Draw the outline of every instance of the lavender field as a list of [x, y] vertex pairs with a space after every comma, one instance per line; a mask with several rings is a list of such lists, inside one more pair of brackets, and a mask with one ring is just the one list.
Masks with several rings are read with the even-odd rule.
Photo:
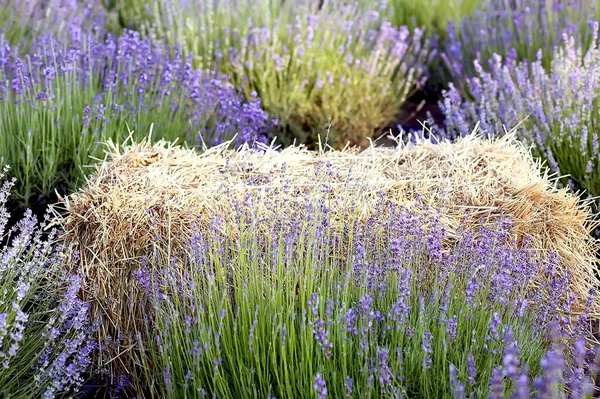
[[0, 395], [4, 398], [585, 398], [600, 397], [600, 209], [600, 2], [596, 0], [0, 0]]

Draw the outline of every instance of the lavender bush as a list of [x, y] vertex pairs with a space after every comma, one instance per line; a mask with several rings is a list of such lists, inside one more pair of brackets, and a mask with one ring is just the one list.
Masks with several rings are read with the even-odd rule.
[[325, 2], [317, 13], [313, 2], [281, 2], [266, 0], [251, 2], [236, 0], [218, 3], [195, 1], [150, 2], [150, 14], [155, 17], [147, 30], [155, 37], [165, 37], [168, 42], [181, 44], [185, 52], [193, 53], [195, 65], [205, 68], [215, 68], [232, 77], [235, 84], [242, 88], [247, 98], [257, 93], [263, 101], [264, 109], [273, 117], [279, 120], [278, 136], [285, 145], [294, 141], [306, 143], [324, 142], [329, 116], [332, 124], [328, 136], [329, 144], [340, 147], [347, 142], [363, 145], [393, 118], [412, 90], [422, 82], [423, 66], [430, 54], [430, 47], [421, 30], [415, 29], [411, 34], [406, 27], [395, 28], [384, 19], [385, 14], [373, 10], [366, 12], [355, 5], [341, 5], [337, 2]]
[[27, 50], [33, 41], [40, 35], [52, 33], [56, 35], [63, 35], [80, 34], [84, 31], [91, 32], [112, 24], [112, 15], [107, 14], [99, 2], [71, 0], [0, 0], [0, 32], [11, 45], [18, 46], [22, 49]]
[[88, 35], [74, 36], [70, 40], [58, 41], [49, 36], [36, 39], [30, 52], [22, 56], [5, 41], [0, 48], [0, 162], [11, 164], [16, 179], [16, 197], [27, 204], [36, 195], [52, 193], [55, 188], [65, 185], [71, 190], [81, 183], [92, 157], [101, 157], [103, 149], [98, 143], [106, 140], [123, 141], [131, 128], [137, 140], [145, 136], [154, 123], [154, 135], [172, 140], [183, 139], [194, 145], [214, 145], [237, 135], [236, 143], [264, 139], [271, 122], [261, 108], [261, 101], [255, 96], [245, 103], [225, 76], [214, 73], [204, 73], [192, 67], [190, 59], [184, 60], [177, 48], [140, 38], [139, 33], [127, 31], [117, 39], [109, 35], [100, 41]]
[[[84, 381], [84, 374], [89, 372], [92, 351], [96, 348], [91, 338], [94, 326], [88, 321], [88, 305], [77, 298], [80, 287], [80, 278], [66, 274], [66, 253], [53, 243], [55, 236], [53, 231], [46, 239], [42, 239], [42, 229], [29, 210], [15, 228], [4, 232], [9, 216], [5, 206], [13, 182], [5, 181], [0, 190], [0, 234], [5, 242], [0, 249], [0, 391], [5, 398], [52, 398], [75, 393]], [[5, 176], [1, 173], [0, 180]]]
[[[517, 249], [509, 237], [507, 221], [499, 220], [496, 227], [479, 231], [463, 231], [451, 251], [444, 251], [442, 243], [446, 237], [436, 212], [408, 212], [384, 198], [366, 222], [351, 218], [346, 226], [337, 228], [330, 219], [327, 198], [294, 198], [304, 219], [281, 210], [288, 205], [275, 195], [267, 200], [274, 210], [271, 221], [253, 216], [252, 203], [257, 199], [250, 194], [238, 205], [236, 239], [228, 234], [231, 215], [214, 214], [210, 229], [198, 233], [191, 241], [189, 259], [156, 257], [135, 274], [147, 297], [149, 309], [146, 336], [140, 334], [142, 375], [133, 381], [146, 397], [175, 398], [236, 397], [451, 397], [484, 397], [499, 391], [503, 394], [528, 388], [536, 375], [544, 377], [556, 371], [556, 364], [544, 360], [550, 329], [559, 319], [556, 308], [568, 310], [568, 276], [556, 272], [551, 279], [553, 296], [542, 300], [539, 292], [525, 289], [536, 275], [556, 269], [556, 258], [540, 259], [531, 248]], [[565, 365], [559, 366], [566, 376], [576, 375]], [[583, 335], [583, 327], [571, 335], [571, 340]]]
[[534, 154], [540, 157], [552, 171], [559, 175], [569, 175], [561, 181], [578, 189], [583, 189], [592, 196], [600, 196], [600, 156], [597, 126], [600, 113], [600, 50], [598, 46], [598, 23], [593, 28], [593, 42], [586, 54], [573, 37], [563, 36], [564, 43], [558, 50], [548, 72], [543, 67], [543, 58], [541, 52], [533, 63], [517, 63], [513, 60], [502, 60], [500, 56], [494, 56], [490, 72], [486, 72], [476, 63], [478, 77], [468, 80], [468, 87], [473, 96], [473, 101], [463, 101], [457, 89], [453, 87], [445, 94], [442, 106], [446, 119], [446, 134], [451, 137], [469, 134], [476, 123], [480, 122], [480, 130], [485, 136], [499, 135], [523, 121], [516, 131], [520, 138], [528, 145], [533, 147]]
[[554, 52], [554, 47], [560, 45], [563, 32], [575, 37], [578, 45], [582, 45], [585, 50], [592, 40], [590, 25], [590, 19], [599, 19], [600, 11], [595, 0], [488, 0], [482, 2], [479, 8], [470, 16], [457, 23], [451, 22], [448, 28], [448, 39], [445, 44], [444, 53], [445, 61], [453, 76], [455, 85], [465, 91], [467, 88], [465, 84], [467, 78], [478, 75], [472, 62], [476, 59], [485, 70], [489, 70], [487, 60], [492, 59], [493, 54], [498, 54], [507, 60], [509, 65], [514, 61], [528, 60], [533, 63], [537, 58], [538, 49], [543, 51], [541, 63], [544, 68], [549, 68]]

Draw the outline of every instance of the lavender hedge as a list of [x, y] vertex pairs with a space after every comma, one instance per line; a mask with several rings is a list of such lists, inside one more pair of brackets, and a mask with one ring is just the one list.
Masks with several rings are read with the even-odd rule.
[[138, 140], [147, 135], [153, 123], [154, 137], [185, 140], [192, 145], [215, 145], [236, 136], [235, 143], [265, 140], [272, 121], [261, 109], [261, 100], [255, 96], [246, 101], [241, 98], [226, 76], [194, 69], [189, 58], [185, 61], [178, 48], [141, 38], [137, 32], [127, 31], [118, 38], [108, 35], [101, 40], [86, 34], [75, 34], [68, 40], [58, 40], [48, 35], [35, 40], [30, 51], [23, 55], [5, 41], [0, 44], [0, 162], [11, 165], [13, 174], [17, 179], [15, 194], [19, 200], [27, 203], [37, 196], [52, 193], [55, 188], [67, 186], [71, 191], [81, 183], [92, 161], [90, 157], [103, 157], [103, 148], [97, 144], [106, 140], [123, 141], [133, 131], [133, 138]]
[[600, 50], [598, 46], [598, 23], [593, 28], [592, 45], [586, 53], [573, 37], [563, 36], [564, 43], [557, 50], [549, 71], [544, 70], [542, 52], [538, 53], [537, 60], [531, 63], [524, 62], [517, 64], [513, 59], [505, 60], [496, 55], [490, 64], [492, 72], [487, 72], [476, 62], [477, 76], [468, 81], [468, 87], [473, 96], [472, 101], [462, 99], [457, 88], [452, 86], [445, 94], [441, 105], [446, 119], [446, 135], [451, 138], [461, 135], [470, 134], [475, 124], [479, 123], [480, 131], [487, 136], [499, 135], [523, 122], [515, 131], [525, 144], [532, 146], [535, 155], [545, 161], [550, 170], [560, 176], [569, 175], [561, 180], [573, 188], [585, 190], [591, 196], [600, 196], [600, 157], [598, 132], [600, 109]]
[[50, 34], [65, 36], [101, 30], [112, 25], [113, 16], [106, 12], [101, 2], [73, 0], [0, 0], [0, 34], [13, 46], [17, 46], [26, 51], [34, 40], [41, 35]]

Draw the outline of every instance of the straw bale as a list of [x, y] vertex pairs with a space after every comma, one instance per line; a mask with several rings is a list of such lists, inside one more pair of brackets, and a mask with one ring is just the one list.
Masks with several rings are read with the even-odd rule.
[[[107, 159], [99, 165], [86, 186], [62, 202], [67, 214], [56, 218], [65, 230], [63, 239], [80, 251], [79, 271], [86, 277], [86, 298], [93, 300], [93, 311], [105, 321], [100, 338], [126, 336], [140, 326], [141, 313], [131, 272], [140, 266], [141, 257], [152, 253], [156, 236], [169, 240], [171, 254], [179, 254], [193, 232], [194, 225], [207, 226], [210, 215], [227, 214], [228, 202], [221, 199], [218, 194], [225, 185], [229, 194], [243, 198], [249, 191], [258, 197], [253, 209], [257, 215], [268, 216], [271, 208], [261, 205], [260, 199], [285, 186], [299, 193], [308, 193], [321, 187], [321, 182], [315, 180], [315, 171], [328, 161], [335, 173], [330, 180], [335, 205], [331, 215], [342, 224], [350, 216], [364, 218], [369, 217], [381, 191], [397, 203], [411, 209], [419, 200], [442, 212], [441, 219], [452, 241], [460, 225], [477, 226], [493, 222], [501, 214], [511, 219], [514, 236], [520, 244], [526, 236], [531, 236], [533, 247], [543, 252], [554, 251], [559, 255], [560, 267], [572, 271], [574, 292], [580, 297], [579, 307], [591, 288], [600, 285], [594, 273], [598, 246], [589, 233], [595, 226], [589, 206], [574, 194], [564, 189], [559, 189], [511, 133], [497, 140], [486, 140], [474, 135], [460, 139], [453, 143], [422, 141], [412, 144], [399, 143], [395, 149], [371, 146], [365, 150], [346, 148], [340, 151], [312, 151], [295, 146], [281, 150], [265, 146], [230, 150], [227, 144], [207, 149], [201, 153], [161, 141], [151, 145], [148, 141], [119, 145], [108, 143]], [[122, 355], [132, 348], [131, 340], [125, 339], [110, 359], [120, 361], [118, 367], [129, 367]], [[594, 306], [593, 317], [600, 315], [600, 306]]]

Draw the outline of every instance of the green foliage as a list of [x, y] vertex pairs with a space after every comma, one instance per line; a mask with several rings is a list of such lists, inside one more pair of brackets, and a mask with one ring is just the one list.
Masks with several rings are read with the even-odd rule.
[[437, 34], [441, 39], [445, 39], [447, 26], [450, 21], [459, 21], [465, 17], [472, 14], [478, 7], [482, 5], [482, 0], [390, 0], [386, 1], [376, 0], [361, 0], [366, 6], [375, 9], [381, 9], [394, 26], [407, 26], [412, 29], [420, 27], [425, 27], [428, 34], [432, 35]]

